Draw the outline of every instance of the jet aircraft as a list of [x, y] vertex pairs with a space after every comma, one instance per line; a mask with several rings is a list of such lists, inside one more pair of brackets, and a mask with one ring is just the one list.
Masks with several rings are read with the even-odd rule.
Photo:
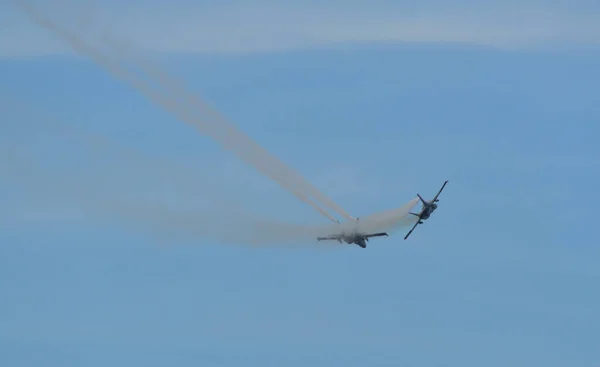
[[354, 231], [349, 233], [344, 233], [322, 237], [317, 238], [318, 241], [327, 240], [337, 240], [340, 244], [343, 241], [349, 244], [356, 244], [362, 248], [366, 248], [366, 243], [369, 239], [371, 237], [388, 236], [388, 234], [384, 232], [374, 233], [369, 234], [365, 233], [360, 233], [357, 228], [359, 219], [357, 217], [357, 225]]
[[422, 203], [422, 208], [420, 213], [410, 213], [410, 214], [418, 217], [418, 221], [406, 235], [404, 238], [406, 240], [414, 230], [419, 224], [423, 224], [423, 220], [428, 219], [431, 215], [437, 208], [439, 206], [435, 203], [440, 201], [438, 198], [444, 188], [449, 181], [445, 181], [441, 188], [435, 197], [430, 201], [425, 201], [418, 193], [417, 195]]

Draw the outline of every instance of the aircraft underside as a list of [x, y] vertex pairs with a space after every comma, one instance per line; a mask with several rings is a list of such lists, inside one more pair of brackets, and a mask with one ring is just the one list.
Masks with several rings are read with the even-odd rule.
[[419, 224], [423, 224], [423, 221], [428, 219], [435, 210], [437, 209], [438, 205], [436, 204], [439, 200], [438, 198], [444, 188], [448, 182], [447, 179], [438, 192], [435, 196], [431, 201], [425, 201], [418, 193], [417, 195], [423, 204], [422, 208], [420, 213], [409, 213], [419, 218], [418, 220], [404, 238], [406, 240]]
[[[372, 237], [388, 236], [388, 234], [384, 232], [372, 233], [361, 233], [356, 231], [353, 233], [344, 233], [337, 235], [333, 235], [322, 237], [317, 237], [317, 241], [328, 240], [335, 240], [341, 243], [344, 242], [348, 244], [356, 244], [362, 248], [366, 248], [367, 246], [366, 242]], [[358, 217], [357, 220], [358, 223]]]
[[354, 242], [355, 243], [362, 248], [366, 248], [366, 243], [364, 239], [359, 240]]

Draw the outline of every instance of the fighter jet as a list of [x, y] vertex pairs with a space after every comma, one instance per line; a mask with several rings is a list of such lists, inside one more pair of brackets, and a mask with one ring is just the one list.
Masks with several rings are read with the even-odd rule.
[[337, 240], [340, 244], [343, 241], [349, 244], [356, 244], [362, 248], [366, 248], [366, 243], [369, 239], [371, 237], [388, 236], [388, 234], [384, 232], [374, 233], [369, 234], [363, 233], [358, 232], [358, 224], [359, 218], [357, 218], [356, 224], [357, 222], [356, 228], [352, 232], [348, 233], [344, 233], [322, 237], [317, 238], [318, 241], [327, 240]]
[[423, 224], [423, 220], [428, 219], [431, 215], [437, 208], [439, 206], [435, 203], [440, 201], [438, 198], [444, 188], [449, 181], [445, 181], [441, 188], [435, 197], [430, 201], [425, 201], [418, 193], [417, 195], [422, 203], [422, 208], [420, 213], [410, 213], [410, 214], [418, 217], [418, 220], [413, 227], [407, 234], [404, 238], [406, 240], [414, 230], [419, 224]]

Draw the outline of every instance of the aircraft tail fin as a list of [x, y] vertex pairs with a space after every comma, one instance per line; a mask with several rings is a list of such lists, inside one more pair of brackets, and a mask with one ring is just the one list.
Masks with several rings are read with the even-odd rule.
[[424, 205], [428, 204], [427, 203], [420, 195], [420, 194], [417, 193], [417, 195], [420, 200], [423, 204]]

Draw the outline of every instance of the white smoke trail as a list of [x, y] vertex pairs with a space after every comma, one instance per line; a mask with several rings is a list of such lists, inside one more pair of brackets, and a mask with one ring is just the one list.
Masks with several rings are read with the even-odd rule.
[[[162, 161], [158, 161], [112, 145], [105, 139], [89, 138], [68, 130], [73, 139], [59, 139], [63, 152], [69, 141], [81, 146], [76, 152], [80, 163], [71, 170], [63, 170], [61, 175], [46, 168], [46, 164], [28, 151], [26, 141], [18, 138], [18, 144], [1, 144], [0, 167], [4, 183], [17, 188], [26, 201], [20, 205], [25, 214], [34, 213], [36, 221], [49, 222], [55, 230], [62, 224], [67, 231], [76, 223], [100, 225], [105, 221], [153, 235], [160, 235], [171, 243], [180, 239], [200, 244], [212, 241], [225, 244], [262, 246], [269, 245], [304, 245], [315, 242], [316, 237], [354, 231], [369, 232], [388, 231], [401, 225], [409, 210], [416, 204], [416, 199], [398, 209], [372, 215], [361, 219], [358, 228], [355, 221], [344, 222], [339, 225], [298, 225], [260, 216], [247, 210], [238, 201], [229, 199], [226, 191], [210, 182], [208, 176], [196, 175]], [[155, 193], [168, 184], [174, 193], [163, 200]], [[180, 197], [185, 197], [185, 209], [176, 203]], [[337, 246], [337, 241], [319, 243]], [[19, 215], [8, 213], [14, 221]], [[43, 156], [49, 160], [55, 157]], [[103, 159], [107, 160], [106, 164], [101, 164]]]
[[172, 99], [161, 95], [155, 91], [143, 81], [122, 67], [119, 63], [97, 50], [76, 34], [43, 17], [25, 1], [17, 1], [18, 6], [40, 26], [66, 41], [78, 52], [88, 56], [116, 76], [129, 83], [145, 95], [152, 101], [172, 112], [180, 119], [191, 124], [215, 139], [227, 149], [231, 150], [240, 158], [271, 178], [300, 199], [333, 221], [336, 221], [331, 215], [307, 196], [311, 195], [346, 218], [353, 219], [350, 215], [331, 200], [327, 198], [300, 176], [270, 154], [250, 138], [238, 130], [209, 108], [186, 93], [184, 89], [176, 84], [166, 73], [160, 71], [148, 63], [138, 62], [145, 71], [155, 76], [164, 88], [168, 88], [172, 94], [177, 94], [193, 106], [202, 107], [200, 112], [208, 116], [206, 120], [199, 119], [192, 113]]
[[363, 218], [360, 218], [360, 229], [369, 232], [391, 231], [414, 223], [413, 216], [409, 216], [410, 211], [418, 204], [419, 199], [418, 197], [411, 200], [406, 204], [399, 208], [381, 212], [373, 214]]
[[178, 238], [189, 239], [193, 241], [204, 241], [215, 240], [221, 243], [259, 246], [300, 244], [304, 245], [315, 242], [316, 237], [324, 235], [336, 229], [333, 225], [323, 226], [306, 226], [257, 217], [257, 215], [240, 210], [227, 209], [227, 212], [203, 213], [179, 210], [174, 210], [165, 205], [137, 203], [119, 203], [118, 207], [112, 206], [110, 209], [115, 211], [121, 218], [128, 220], [143, 229], [165, 234], [170, 238]]
[[[276, 220], [250, 212], [218, 183], [219, 179], [211, 181], [218, 172], [200, 173], [164, 160], [153, 158], [131, 148], [122, 146], [102, 135], [89, 133], [50, 118], [46, 112], [43, 118], [32, 118], [20, 112], [15, 134], [0, 135], [0, 188], [15, 199], [15, 205], [0, 207], [0, 217], [6, 216], [10, 223], [4, 225], [17, 224], [26, 228], [45, 223], [58, 230], [62, 224], [67, 232], [76, 223], [99, 225], [106, 221], [154, 235], [162, 235], [171, 242], [178, 238], [187, 239], [200, 243], [212, 240], [221, 243], [245, 245], [275, 245], [306, 244], [314, 241], [316, 237], [334, 229], [324, 226], [312, 226], [287, 223], [280, 218]], [[0, 103], [0, 116], [8, 129], [10, 121]], [[57, 159], [65, 155], [78, 157], [74, 162], [64, 162]], [[170, 188], [168, 196], [161, 195], [165, 188]], [[31, 115], [30, 105], [26, 114]]]
[[413, 216], [409, 216], [409, 213], [414, 206], [419, 202], [419, 198], [414, 198], [400, 208], [380, 212], [355, 220], [343, 222], [337, 226], [337, 233], [352, 233], [356, 231], [362, 233], [390, 232], [409, 225], [412, 223], [414, 224]]
[[299, 192], [303, 192], [314, 197], [323, 204], [347, 219], [354, 219], [352, 216], [313, 186], [300, 175], [282, 162], [277, 157], [272, 155], [250, 137], [238, 129], [215, 110], [186, 90], [185, 86], [169, 76], [166, 72], [134, 52], [132, 45], [121, 40], [117, 40], [106, 34], [101, 38], [116, 51], [123, 54], [145, 72], [153, 77], [160, 83], [162, 88], [168, 89], [171, 94], [178, 95], [180, 100], [188, 103], [189, 108], [195, 108], [200, 115], [206, 115], [206, 127], [210, 127], [210, 134], [228, 148], [232, 150], [239, 156], [250, 161], [261, 171], [271, 170], [277, 177], [293, 187]]
[[[183, 110], [175, 101], [156, 92], [142, 80], [137, 78], [112, 59], [98, 51], [85, 42], [82, 38], [48, 20], [41, 17], [25, 3], [21, 1], [21, 6], [34, 21], [44, 28], [51, 31], [61, 38], [66, 39], [74, 49], [96, 61], [118, 77], [127, 81], [147, 96], [154, 102], [173, 112], [181, 119], [202, 128], [206, 128], [202, 121], [198, 121], [187, 110]], [[318, 235], [339, 233], [340, 229], [346, 226], [355, 226], [355, 222], [351, 220], [341, 225], [314, 227], [289, 225], [285, 227], [272, 222], [263, 221], [251, 224], [247, 221], [240, 221], [238, 225], [240, 231], [232, 230], [231, 226], [218, 231], [221, 237], [225, 234], [230, 239], [238, 238], [237, 234], [242, 233], [240, 240], [249, 240], [254, 243], [267, 242], [285, 242], [285, 238], [312, 239]], [[361, 219], [359, 231], [364, 232], [381, 231], [396, 227], [405, 219], [409, 210], [417, 203], [415, 198], [409, 204], [399, 209], [374, 215]], [[295, 182], [290, 182], [289, 176], [276, 175], [271, 166], [264, 166], [264, 158], [251, 160], [253, 164], [260, 163], [257, 168], [271, 177], [298, 197], [332, 219], [329, 215], [302, 193], [297, 191], [300, 185]], [[228, 125], [222, 128], [217, 124], [208, 125], [218, 138], [226, 139], [228, 138], [241, 139], [242, 144], [247, 138]], [[165, 210], [144, 209], [145, 216], [155, 218], [163, 218], [161, 223], [165, 223], [164, 216]], [[197, 225], [195, 220], [188, 221], [181, 219], [173, 225], [181, 227], [183, 223], [189, 223], [183, 227], [199, 230], [203, 227]], [[121, 207], [121, 212], [136, 213], [135, 206], [128, 205], [126, 211]], [[266, 228], [261, 232], [255, 236], [249, 228]], [[179, 94], [177, 86], [170, 85], [171, 89]], [[207, 227], [213, 230], [219, 226], [212, 224]], [[266, 159], [270, 165], [274, 163], [271, 159]], [[269, 155], [262, 151], [257, 156], [261, 158], [261, 154]], [[255, 148], [260, 147], [251, 145], [245, 147]], [[243, 155], [243, 149], [236, 152]], [[191, 217], [188, 212], [184, 218]], [[239, 149], [234, 144], [232, 149]], [[177, 217], [171, 213], [171, 218]], [[168, 78], [165, 83], [170, 84]], [[156, 213], [152, 217], [149, 213]], [[354, 219], [350, 216], [346, 215], [347, 218]], [[269, 239], [265, 237], [268, 233]]]

